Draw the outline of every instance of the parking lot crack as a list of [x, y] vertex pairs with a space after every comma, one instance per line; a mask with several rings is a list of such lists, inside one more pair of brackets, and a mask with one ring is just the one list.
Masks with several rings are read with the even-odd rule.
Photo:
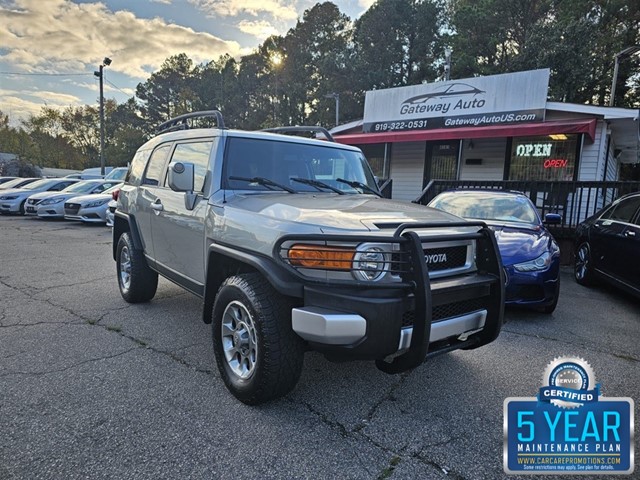
[[520, 336], [533, 338], [541, 340], [554, 341], [570, 345], [574, 345], [579, 344], [583, 348], [593, 351], [597, 353], [610, 355], [628, 361], [640, 363], [640, 359], [630, 354], [624, 353], [619, 353], [609, 350], [600, 349], [592, 345], [587, 344], [583, 342], [572, 342], [552, 337], [542, 335], [519, 332], [502, 328], [502, 332]]
[[400, 374], [400, 379], [389, 387], [383, 396], [371, 406], [365, 418], [358, 425], [354, 427], [353, 431], [358, 432], [364, 428], [372, 421], [380, 407], [385, 402], [395, 400], [395, 393], [405, 382], [408, 377], [411, 373], [411, 371]]
[[451, 478], [455, 480], [467, 480], [464, 476], [447, 466], [442, 465], [437, 462], [425, 457], [421, 452], [412, 455], [412, 458], [421, 463], [430, 466], [439, 470], [446, 475]]
[[121, 356], [137, 349], [139, 347], [134, 347], [116, 354], [98, 357], [78, 362], [63, 368], [48, 370], [39, 372], [17, 371], [0, 374], [0, 378], [11, 376], [42, 376], [54, 373], [58, 373], [74, 369], [80, 366], [104, 360], [107, 360]]

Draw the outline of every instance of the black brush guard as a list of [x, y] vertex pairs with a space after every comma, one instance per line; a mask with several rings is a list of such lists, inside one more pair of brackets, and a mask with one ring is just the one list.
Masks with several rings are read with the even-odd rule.
[[[376, 360], [376, 366], [385, 373], [394, 374], [410, 370], [422, 364], [427, 358], [454, 350], [476, 348], [489, 343], [496, 339], [502, 327], [504, 311], [504, 273], [495, 236], [484, 222], [433, 222], [431, 223], [406, 223], [399, 226], [392, 237], [341, 235], [288, 235], [280, 238], [274, 248], [274, 258], [279, 258], [284, 266], [307, 283], [338, 286], [360, 287], [370, 289], [389, 288], [390, 284], [382, 284], [362, 282], [326, 281], [302, 275], [282, 258], [283, 244], [287, 242], [312, 241], [367, 243], [397, 243], [407, 253], [410, 259], [414, 259], [402, 276], [402, 282], [391, 287], [406, 289], [413, 293], [415, 302], [413, 330], [411, 342], [408, 350], [389, 361], [382, 359]], [[461, 240], [476, 240], [476, 272], [494, 277], [496, 285], [491, 295], [489, 308], [497, 314], [489, 315], [481, 332], [464, 341], [441, 347], [434, 351], [429, 352], [432, 315], [432, 296], [427, 264], [424, 260], [423, 242], [444, 242]], [[474, 233], [436, 235], [421, 239], [414, 229], [446, 229], [478, 226], [478, 231]]]

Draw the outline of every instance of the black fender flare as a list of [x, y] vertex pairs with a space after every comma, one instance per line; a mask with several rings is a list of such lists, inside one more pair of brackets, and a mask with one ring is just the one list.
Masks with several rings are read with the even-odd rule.
[[117, 245], [120, 236], [127, 230], [131, 235], [133, 244], [136, 250], [144, 250], [143, 245], [135, 217], [117, 210], [115, 211], [114, 218], [114, 225], [112, 230], [113, 240], [112, 245], [113, 253], [113, 259], [116, 260]]
[[243, 267], [248, 271], [257, 271], [280, 293], [285, 296], [303, 298], [303, 283], [275, 262], [272, 258], [219, 243], [211, 243], [208, 249], [206, 264], [203, 310], [203, 322], [211, 323], [212, 310], [216, 295], [219, 287], [228, 275], [227, 271], [220, 271], [215, 269], [215, 257], [232, 262], [239, 270]]

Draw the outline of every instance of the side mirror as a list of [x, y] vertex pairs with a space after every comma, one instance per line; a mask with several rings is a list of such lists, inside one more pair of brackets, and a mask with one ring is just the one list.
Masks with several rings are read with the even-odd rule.
[[551, 224], [560, 224], [562, 221], [562, 215], [554, 213], [547, 213], [544, 218], [544, 223]]
[[180, 192], [192, 192], [194, 187], [194, 165], [190, 162], [171, 162], [169, 166], [168, 181], [169, 186], [173, 191]]
[[169, 164], [168, 179], [169, 186], [173, 191], [185, 193], [185, 208], [189, 210], [194, 210], [197, 198], [197, 194], [193, 192], [194, 186], [194, 167], [193, 163], [176, 161]]

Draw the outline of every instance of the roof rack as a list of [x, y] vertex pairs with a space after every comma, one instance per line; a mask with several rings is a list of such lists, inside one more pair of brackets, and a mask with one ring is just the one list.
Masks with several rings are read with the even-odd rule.
[[211, 110], [209, 111], [199, 111], [181, 115], [171, 119], [159, 125], [156, 129], [157, 134], [180, 130], [185, 130], [191, 128], [186, 120], [197, 118], [216, 117], [216, 128], [222, 129], [225, 128], [224, 120], [221, 112], [217, 110]]
[[333, 137], [328, 130], [323, 127], [315, 126], [288, 126], [284, 127], [278, 127], [263, 129], [259, 131], [275, 133], [287, 133], [310, 132], [315, 132], [320, 133], [325, 136], [327, 140], [331, 142], [335, 142]]

